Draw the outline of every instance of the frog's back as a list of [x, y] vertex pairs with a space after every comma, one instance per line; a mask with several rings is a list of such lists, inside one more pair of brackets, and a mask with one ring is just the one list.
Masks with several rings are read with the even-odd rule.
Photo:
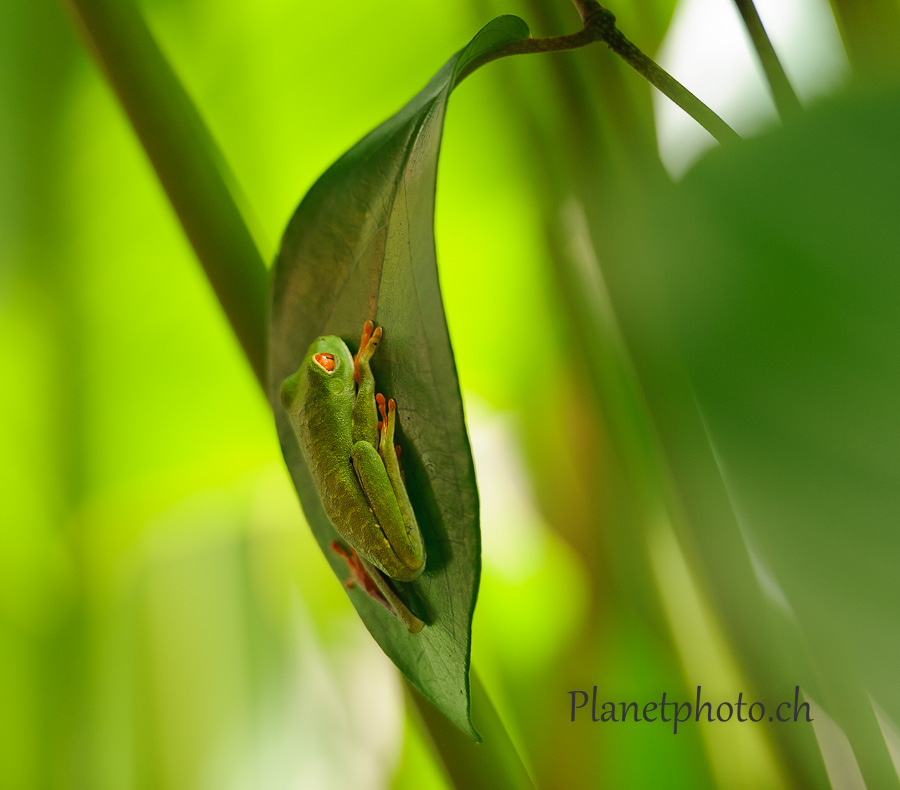
[[[380, 534], [380, 530], [356, 475], [351, 459], [353, 411], [356, 397], [356, 387], [353, 376], [353, 358], [343, 341], [334, 336], [324, 336], [313, 342], [301, 368], [283, 383], [282, 400], [326, 512], [338, 533], [365, 555], [369, 553], [366, 547], [359, 545], [359, 534]], [[329, 371], [321, 364], [323, 355], [330, 358], [325, 360], [333, 368]]]

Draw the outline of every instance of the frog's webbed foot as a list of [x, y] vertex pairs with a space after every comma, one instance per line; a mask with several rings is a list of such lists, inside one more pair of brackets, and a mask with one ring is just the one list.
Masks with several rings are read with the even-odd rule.
[[367, 320], [364, 325], [361, 339], [358, 350], [354, 358], [354, 381], [358, 386], [360, 382], [360, 363], [367, 363], [373, 356], [381, 339], [383, 332], [381, 327], [375, 328], [373, 321]]

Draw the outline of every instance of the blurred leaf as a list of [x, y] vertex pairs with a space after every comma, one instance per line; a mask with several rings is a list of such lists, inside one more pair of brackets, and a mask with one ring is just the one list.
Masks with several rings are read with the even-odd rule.
[[[788, 129], [714, 153], [670, 193], [650, 244], [635, 237], [612, 271], [620, 310], [632, 328], [628, 336], [640, 359], [643, 377], [690, 520], [690, 541], [698, 551], [717, 601], [739, 642], [739, 654], [754, 665], [759, 683], [770, 673], [789, 691], [798, 682], [844, 729], [869, 787], [897, 786], [882, 723], [900, 721], [900, 691], [895, 678], [900, 655], [900, 411], [900, 226], [896, 215], [900, 194], [900, 96], [894, 94], [850, 98], [813, 112]], [[670, 340], [684, 361], [685, 387], [663, 388], [678, 381]], [[785, 630], [761, 628], [779, 619]], [[725, 492], [723, 509], [715, 490]]]
[[133, 2], [110, 0], [68, 0], [74, 19], [120, 100], [153, 165], [187, 235], [260, 383], [264, 386], [266, 279], [265, 266], [244, 214], [243, 198], [198, 112]]
[[487, 25], [466, 48], [449, 60], [422, 92], [397, 114], [368, 135], [325, 173], [300, 204], [285, 234], [273, 275], [269, 389], [284, 454], [312, 530], [339, 578], [347, 577], [347, 567], [328, 547], [338, 536], [324, 512], [277, 394], [282, 381], [299, 367], [311, 341], [321, 334], [338, 334], [355, 350], [364, 320], [371, 318], [384, 327], [385, 336], [373, 363], [378, 390], [397, 400], [407, 488], [425, 537], [428, 560], [425, 573], [413, 583], [396, 586], [427, 626], [419, 635], [410, 635], [401, 622], [359, 590], [348, 593], [366, 625], [379, 644], [417, 689], [461, 728], [474, 735], [469, 716], [468, 673], [471, 623], [480, 572], [480, 545], [477, 490], [457, 377], [442, 307], [436, 267], [433, 226], [436, 169], [446, 103], [460, 72], [475, 60], [501, 46], [528, 37], [528, 28], [520, 19], [506, 15]]
[[851, 0], [830, 0], [849, 60], [857, 74], [881, 82], [887, 77], [895, 80], [900, 68], [900, 51], [896, 45], [900, 35], [900, 8], [895, 0], [870, 0], [862, 4]]

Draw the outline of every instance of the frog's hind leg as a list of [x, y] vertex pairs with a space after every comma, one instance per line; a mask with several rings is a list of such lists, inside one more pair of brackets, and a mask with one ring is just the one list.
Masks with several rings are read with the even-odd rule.
[[394, 443], [396, 424], [396, 403], [392, 398], [386, 402], [384, 396], [380, 393], [375, 396], [381, 416], [381, 432], [378, 450], [401, 513], [408, 538], [414, 556], [420, 559], [423, 567], [426, 559], [425, 548], [412, 506], [410, 502], [399, 463], [399, 446]]
[[377, 568], [373, 566], [361, 557], [351, 548], [347, 552], [339, 542], [333, 540], [331, 547], [347, 564], [352, 576], [344, 580], [344, 586], [348, 589], [358, 586], [372, 598], [380, 603], [401, 621], [411, 634], [415, 634], [420, 632], [424, 626], [424, 622], [418, 618], [409, 610]]
[[[402, 581], [412, 581], [421, 574], [424, 566], [424, 553], [420, 534], [414, 522], [410, 524], [381, 456], [371, 443], [359, 440], [351, 449], [351, 462], [358, 481], [374, 518], [373, 528], [380, 531], [381, 542], [376, 541], [376, 535], [371, 535], [370, 539], [379, 544], [364, 552], [390, 577]], [[396, 466], [396, 456], [392, 458]]]
[[358, 586], [374, 599], [380, 602], [393, 613], [394, 612], [386, 598], [381, 593], [379, 589], [363, 565], [361, 560], [353, 548], [345, 549], [339, 541], [331, 541], [330, 548], [344, 560], [347, 565], [351, 575], [344, 580], [343, 584], [348, 590]]
[[411, 612], [393, 589], [388, 581], [380, 571], [360, 556], [359, 561], [369, 573], [371, 579], [377, 586], [380, 592], [387, 600], [390, 608], [397, 617], [406, 627], [410, 633], [415, 634], [420, 632], [424, 626], [424, 622], [417, 617]]

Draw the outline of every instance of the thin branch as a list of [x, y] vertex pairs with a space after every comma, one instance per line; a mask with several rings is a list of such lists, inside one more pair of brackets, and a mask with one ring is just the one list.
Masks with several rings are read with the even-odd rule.
[[600, 29], [602, 40], [627, 63], [660, 91], [692, 117], [718, 141], [724, 143], [740, 139], [738, 134], [719, 116], [691, 92], [624, 36], [615, 25], [615, 17], [609, 12], [605, 10], [590, 17], [587, 24]]
[[578, 11], [584, 24], [587, 25], [589, 18], [595, 14], [603, 11], [603, 7], [595, 0], [573, 0], [573, 3]]
[[802, 108], [798, 98], [788, 78], [765, 30], [752, 0], [734, 0], [755, 48], [769, 85], [777, 110], [783, 121], [800, 113]]
[[531, 38], [499, 48], [485, 56], [470, 63], [459, 75], [457, 83], [485, 64], [497, 59], [514, 55], [543, 53], [576, 49], [601, 40], [648, 81], [692, 117], [721, 143], [739, 139], [739, 135], [720, 117], [686, 88], [641, 51], [617, 29], [614, 15], [594, 0], [573, 0], [585, 23], [582, 30], [574, 34], [545, 38]]
[[567, 51], [577, 49], [599, 40], [599, 36], [591, 29], [587, 27], [573, 34], [542, 38], [530, 38], [500, 47], [470, 62], [459, 74], [456, 81], [456, 86], [477, 69], [488, 63], [498, 59], [516, 55], [545, 53]]

